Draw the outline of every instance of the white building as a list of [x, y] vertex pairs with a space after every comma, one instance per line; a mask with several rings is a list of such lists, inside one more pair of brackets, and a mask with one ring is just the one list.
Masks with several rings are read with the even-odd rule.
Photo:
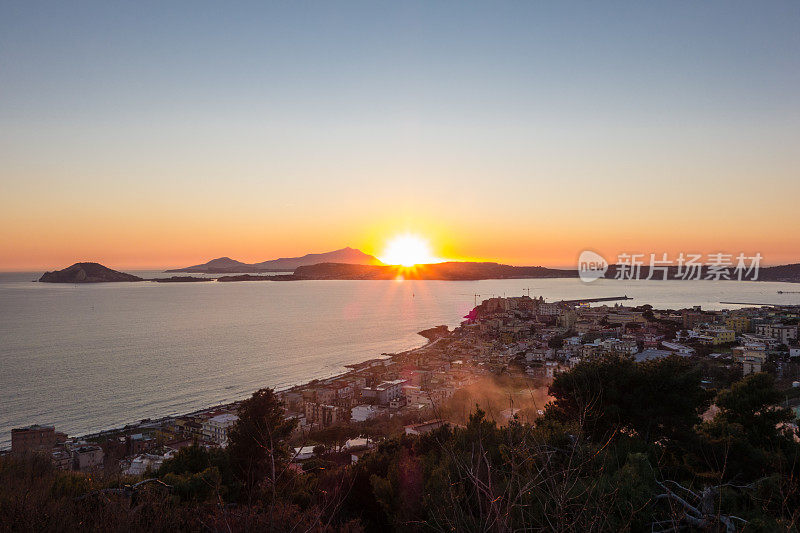
[[146, 473], [148, 470], [154, 472], [160, 468], [164, 461], [164, 457], [158, 455], [148, 454], [140, 454], [132, 459], [129, 467], [123, 471], [123, 474], [136, 476], [140, 476]]
[[72, 466], [74, 470], [85, 471], [103, 468], [104, 456], [103, 449], [95, 445], [82, 445], [72, 450]]
[[227, 413], [212, 417], [204, 422], [202, 427], [203, 435], [206, 439], [222, 447], [227, 446], [228, 440], [228, 434], [230, 429], [240, 418], [236, 415], [231, 413]]
[[398, 379], [399, 380], [385, 381], [374, 387], [362, 388], [362, 398], [370, 398], [375, 400], [378, 405], [387, 405], [393, 400], [400, 398], [403, 394], [403, 386], [406, 382], [406, 380]]
[[676, 352], [682, 355], [692, 355], [695, 351], [694, 349], [678, 343], [664, 341], [660, 344], [665, 348]]
[[351, 409], [351, 421], [358, 422], [362, 422], [379, 416], [383, 410], [374, 405], [357, 405]]

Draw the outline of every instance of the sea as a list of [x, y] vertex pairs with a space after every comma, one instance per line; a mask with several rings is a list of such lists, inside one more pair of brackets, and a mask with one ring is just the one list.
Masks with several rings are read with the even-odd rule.
[[[518, 279], [471, 281], [330, 281], [251, 282], [50, 284], [35, 282], [42, 272], [0, 273], [0, 449], [10, 447], [10, 429], [35, 423], [55, 425], [57, 430], [76, 436], [118, 427], [144, 419], [184, 413], [244, 398], [261, 387], [283, 388], [347, 371], [345, 365], [421, 346], [425, 341], [417, 332], [436, 325], [456, 326], [476, 303], [493, 296], [542, 296], [548, 301], [628, 295], [625, 305], [650, 304], [663, 310], [697, 306], [710, 310], [741, 308], [745, 304], [800, 304], [800, 284], [766, 282], [700, 281], [630, 281], [598, 280], [588, 284], [576, 279]], [[173, 275], [160, 272], [131, 272], [145, 278]]]

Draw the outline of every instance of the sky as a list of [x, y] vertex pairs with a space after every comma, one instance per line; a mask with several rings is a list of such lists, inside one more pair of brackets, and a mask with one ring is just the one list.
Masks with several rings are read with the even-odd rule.
[[0, 3], [0, 270], [50, 270], [88, 259], [116, 268], [179, 267], [221, 256], [252, 262], [353, 246], [379, 256], [394, 235], [412, 233], [427, 239], [437, 258], [490, 260], [519, 265], [574, 266], [580, 251], [590, 249], [611, 257], [620, 253], [761, 253], [769, 265], [800, 261], [800, 2], [785, 2], [415, 2], [9, 2]]

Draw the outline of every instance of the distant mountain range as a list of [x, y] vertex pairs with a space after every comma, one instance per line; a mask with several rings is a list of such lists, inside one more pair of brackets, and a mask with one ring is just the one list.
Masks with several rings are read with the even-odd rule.
[[[800, 263], [765, 267], [759, 267], [758, 277], [757, 281], [792, 282], [800, 282]], [[615, 279], [619, 274], [630, 275], [630, 265], [621, 266], [617, 264], [611, 264], [604, 276], [607, 279]], [[714, 279], [708, 264], [700, 265], [699, 273], [690, 274], [691, 279]], [[667, 280], [681, 280], [680, 273], [678, 266], [671, 266], [667, 268]], [[650, 266], [642, 266], [639, 273], [639, 279], [647, 279], [650, 275]], [[652, 278], [655, 280], [664, 280], [664, 273], [659, 270], [654, 270]], [[751, 280], [752, 274], [742, 276], [743, 281]], [[734, 279], [737, 277], [732, 268], [729, 275]]]
[[[299, 263], [318, 260], [322, 257], [338, 254], [352, 261], [380, 261], [357, 250], [347, 248], [327, 254], [311, 254], [298, 258], [287, 258], [253, 264], [246, 264], [226, 258], [221, 258], [208, 263], [169, 272], [192, 272], [230, 274], [239, 273], [244, 275], [218, 277], [218, 281], [282, 281], [315, 280], [391, 280], [401, 276], [405, 279], [446, 280], [458, 281], [463, 280], [543, 278], [578, 278], [577, 269], [555, 269], [538, 266], [513, 266], [490, 262], [448, 262], [405, 268], [390, 265], [328, 262], [291, 266]], [[47, 272], [40, 277], [40, 282], [63, 283], [123, 282], [146, 281], [173, 282], [209, 281], [209, 278], [175, 277], [164, 279], [145, 280], [137, 276], [113, 270], [94, 262], [81, 262], [59, 271]], [[760, 268], [758, 281], [800, 282], [800, 263]], [[250, 272], [293, 271], [291, 275], [253, 276]], [[619, 265], [611, 265], [605, 275], [605, 279], [614, 279]], [[647, 279], [648, 271], [645, 266], [638, 279]], [[675, 279], [676, 272], [670, 268], [668, 279]], [[653, 277], [657, 280], [661, 280], [663, 276], [660, 272]], [[242, 272], [242, 268], [260, 269]], [[706, 273], [703, 269], [701, 279], [705, 278]]]
[[[395, 266], [379, 265], [352, 265], [327, 263], [298, 267], [294, 272], [293, 279], [305, 280], [341, 279], [356, 280], [379, 279], [395, 279], [399, 274], [408, 279], [453, 280], [506, 279], [511, 278], [571, 278], [578, 277], [578, 271], [574, 269], [556, 269], [537, 266], [512, 266], [489, 262], [446, 262], [437, 264], [419, 265], [412, 269], [399, 269]], [[800, 263], [795, 264], [765, 267], [759, 269], [758, 281], [800, 282]], [[604, 277], [608, 279], [615, 279], [619, 265], [610, 265]], [[670, 267], [667, 279], [677, 279], [677, 267]], [[649, 273], [649, 267], [642, 267], [639, 277], [642, 281], [647, 278]], [[700, 280], [706, 279], [709, 274], [708, 266], [704, 265], [701, 271]], [[655, 271], [654, 280], [663, 280], [663, 274]], [[751, 279], [745, 275], [744, 280]]]
[[449, 280], [466, 280], [524, 278], [557, 278], [578, 277], [577, 270], [553, 269], [539, 266], [519, 267], [490, 262], [445, 262], [440, 263], [421, 265], [411, 268], [383, 265], [354, 265], [327, 263], [298, 267], [294, 272], [294, 278], [299, 280], [308, 279], [320, 280], [325, 279], [375, 280], [396, 279], [399, 275], [406, 279]]
[[274, 259], [256, 263], [245, 263], [226, 257], [214, 259], [206, 263], [183, 268], [167, 270], [166, 272], [206, 273], [248, 273], [292, 271], [299, 267], [323, 263], [332, 263], [366, 265], [382, 265], [381, 261], [376, 258], [357, 249], [347, 247], [342, 249], [324, 253], [314, 254], [309, 254], [299, 257]]

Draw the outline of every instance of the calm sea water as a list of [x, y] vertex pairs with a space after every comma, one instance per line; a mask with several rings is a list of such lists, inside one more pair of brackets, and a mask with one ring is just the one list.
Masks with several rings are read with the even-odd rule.
[[[55, 424], [58, 430], [77, 435], [113, 427], [151, 417], [182, 413], [245, 397], [262, 386], [283, 387], [340, 373], [346, 364], [422, 345], [425, 340], [415, 332], [438, 324], [457, 325], [478, 298], [529, 294], [552, 300], [624, 295], [636, 298], [626, 304], [649, 303], [660, 309], [701, 305], [706, 309], [735, 308], [720, 301], [800, 304], [800, 294], [777, 294], [778, 290], [799, 291], [800, 285], [751, 282], [623, 282], [600, 280], [587, 285], [577, 280], [492, 280], [469, 282], [423, 281], [322, 281], [162, 284], [148, 282], [75, 285], [32, 283], [41, 273], [0, 273], [0, 448], [10, 446], [10, 428], [33, 423]], [[155, 277], [156, 272], [135, 272], [142, 277]]]

